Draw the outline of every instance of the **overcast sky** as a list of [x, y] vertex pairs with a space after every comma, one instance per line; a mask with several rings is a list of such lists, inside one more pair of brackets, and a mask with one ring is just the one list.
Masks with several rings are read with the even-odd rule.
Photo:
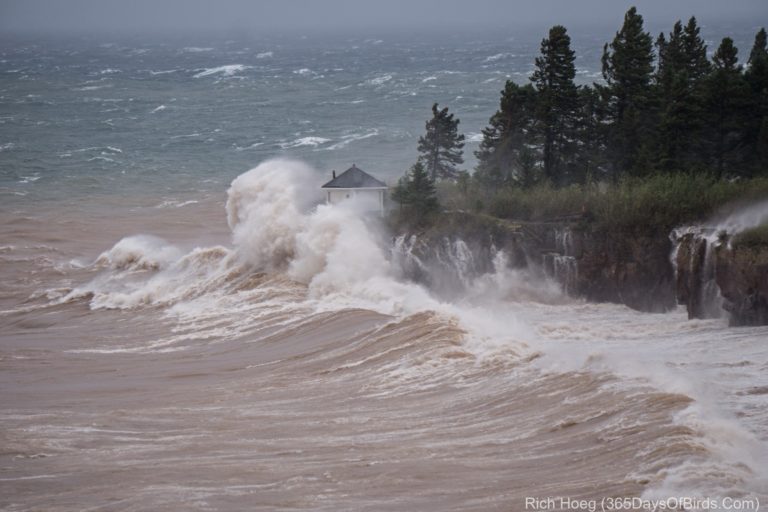
[[618, 26], [626, 9], [634, 3], [650, 25], [670, 25], [674, 20], [695, 14], [702, 24], [721, 22], [751, 23], [755, 26], [768, 25], [768, 0], [640, 0], [633, 2], [616, 0], [262, 0], [0, 0], [0, 30], [4, 32], [114, 32], [229, 30], [287, 31], [292, 30], [347, 31], [429, 28], [451, 27], [470, 30], [528, 26], [535, 29], [561, 23], [569, 28], [593, 26]]

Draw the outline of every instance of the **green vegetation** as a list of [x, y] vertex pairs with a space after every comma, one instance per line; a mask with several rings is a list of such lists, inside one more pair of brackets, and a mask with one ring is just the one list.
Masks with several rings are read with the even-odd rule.
[[458, 172], [455, 165], [463, 163], [463, 157], [464, 135], [458, 133], [459, 119], [454, 119], [454, 114], [448, 114], [448, 107], [438, 110], [438, 104], [434, 103], [432, 107], [433, 118], [426, 122], [426, 134], [418, 140], [419, 160], [425, 167], [432, 181], [439, 178], [443, 179], [456, 178]]
[[[491, 116], [476, 154], [478, 162], [472, 174], [455, 168], [462, 160], [463, 136], [458, 133], [459, 120], [434, 103], [425, 136], [419, 139], [419, 161], [443, 208], [493, 216], [502, 219], [541, 221], [570, 218], [597, 228], [667, 230], [679, 224], [704, 220], [728, 203], [768, 197], [768, 36], [763, 28], [757, 33], [746, 66], [739, 65], [738, 52], [731, 38], [724, 38], [710, 60], [696, 18], [676, 22], [668, 34], [661, 33], [655, 40], [644, 30], [642, 17], [633, 6], [612, 41], [604, 45], [602, 61], [604, 83], [587, 86], [575, 86], [575, 58], [565, 26], [553, 26], [544, 40], [528, 85], [507, 81], [500, 97], [499, 109]], [[408, 192], [417, 176], [415, 167], [402, 179], [392, 198], [421, 219], [438, 217], [428, 214], [437, 210], [434, 194]]]
[[411, 223], [419, 224], [429, 220], [430, 216], [438, 211], [439, 207], [434, 182], [421, 162], [417, 162], [405, 176], [401, 177], [397, 185], [392, 192], [392, 198], [400, 204], [400, 220], [407, 220]]
[[747, 230], [746, 230], [736, 235], [732, 241], [732, 246], [738, 248], [744, 247], [745, 248], [763, 248], [768, 247], [768, 224], [764, 224]]
[[617, 182], [624, 177], [642, 177], [658, 173], [713, 174], [718, 178], [746, 178], [768, 174], [768, 45], [765, 30], [758, 31], [746, 68], [738, 64], [738, 51], [729, 37], [722, 40], [710, 63], [697, 20], [693, 17], [685, 24], [678, 21], [668, 35], [660, 34], [655, 43], [643, 26], [643, 18], [631, 7], [613, 41], [605, 45], [602, 58], [604, 83], [577, 87], [574, 82], [574, 56], [565, 27], [555, 25], [544, 40], [528, 86], [508, 81], [501, 95], [499, 109], [490, 119], [477, 155], [476, 179], [488, 187], [511, 186], [528, 188], [544, 180], [557, 187], [601, 181]]
[[677, 225], [704, 220], [722, 207], [734, 201], [746, 201], [768, 197], [768, 178], [758, 178], [733, 182], [719, 181], [712, 175], [675, 174], [655, 174], [645, 178], [627, 177], [614, 184], [598, 184], [574, 185], [557, 188], [545, 182], [527, 189], [508, 187], [494, 194], [476, 186], [464, 192], [455, 184], [441, 183], [438, 188], [438, 198], [448, 209], [483, 212], [499, 218], [526, 221], [551, 221], [569, 219], [580, 222], [588, 222], [597, 228], [614, 229], [627, 229], [634, 228], [667, 231]]

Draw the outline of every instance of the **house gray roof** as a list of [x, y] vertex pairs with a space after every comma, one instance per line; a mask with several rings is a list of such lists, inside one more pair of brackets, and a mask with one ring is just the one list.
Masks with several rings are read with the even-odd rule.
[[341, 188], [345, 189], [354, 188], [387, 188], [386, 184], [370, 175], [358, 168], [354, 164], [348, 169], [341, 174], [325, 184], [320, 188]]

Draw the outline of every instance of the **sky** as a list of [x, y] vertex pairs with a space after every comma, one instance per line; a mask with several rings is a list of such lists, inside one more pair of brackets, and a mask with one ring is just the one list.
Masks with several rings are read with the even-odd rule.
[[636, 5], [648, 24], [669, 25], [677, 19], [685, 19], [695, 14], [702, 25], [715, 22], [753, 23], [755, 27], [768, 25], [768, 0], [638, 0], [634, 2], [617, 0], [252, 0], [0, 0], [0, 32], [84, 33], [173, 31], [178, 32], [242, 30], [285, 32], [307, 30], [342, 32], [385, 31], [390, 29], [417, 30], [464, 29], [468, 30], [528, 27], [535, 29], [561, 24], [569, 28], [596, 26], [619, 26], [626, 10], [632, 5]]

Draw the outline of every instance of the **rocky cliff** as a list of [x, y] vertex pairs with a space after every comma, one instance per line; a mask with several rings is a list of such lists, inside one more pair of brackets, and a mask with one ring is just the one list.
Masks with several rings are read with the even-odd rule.
[[669, 258], [673, 246], [667, 234], [640, 229], [626, 232], [613, 232], [597, 229], [581, 219], [572, 219], [550, 222], [511, 222], [469, 213], [451, 213], [444, 216], [440, 223], [423, 231], [409, 231], [396, 239], [395, 250], [409, 276], [440, 290], [453, 290], [476, 275], [493, 269], [493, 256], [503, 250], [510, 266], [546, 275], [558, 281], [566, 293], [593, 301], [622, 303], [642, 311], [665, 311], [675, 306], [674, 271]]
[[716, 252], [716, 281], [723, 299], [723, 308], [730, 313], [730, 325], [768, 325], [768, 246], [723, 245]]
[[426, 229], [405, 231], [396, 238], [393, 251], [409, 278], [426, 283], [440, 294], [459, 294], [476, 276], [494, 270], [494, 256], [503, 251], [506, 265], [556, 280], [567, 294], [592, 301], [621, 303], [640, 311], [663, 312], [681, 304], [686, 306], [690, 318], [714, 318], [728, 314], [732, 325], [768, 325], [768, 246], [731, 244], [717, 230], [698, 227], [681, 228], [670, 233], [649, 227], [640, 227], [630, 230], [608, 230], [579, 218], [548, 222], [512, 222], [472, 213], [449, 213], [440, 222]]
[[768, 325], [768, 243], [740, 243], [738, 236], [731, 238], [726, 231], [713, 228], [704, 228], [695, 226], [676, 231], [672, 237], [677, 243], [673, 258], [677, 269], [676, 278], [676, 291], [679, 302], [687, 307], [689, 318], [714, 318], [728, 314], [730, 325]]

